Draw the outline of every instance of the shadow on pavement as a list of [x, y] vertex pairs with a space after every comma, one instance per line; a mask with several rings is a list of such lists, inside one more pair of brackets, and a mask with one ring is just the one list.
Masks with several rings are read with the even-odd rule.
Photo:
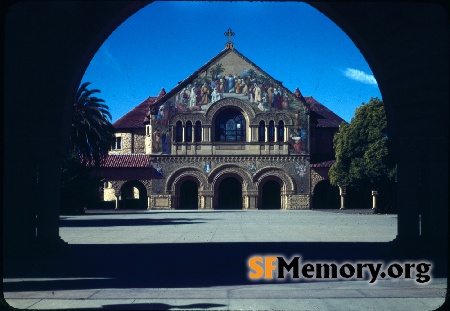
[[140, 304], [127, 304], [107, 305], [103, 306], [103, 309], [114, 310], [165, 310], [178, 309], [176, 310], [182, 309], [197, 310], [201, 309], [218, 308], [222, 307], [225, 309], [229, 308], [227, 305], [211, 303], [199, 303], [195, 304], [177, 305], [172, 305], [160, 303], [142, 303]]
[[[11, 258], [4, 258], [3, 268], [4, 278], [19, 279], [27, 279], [23, 281], [10, 280], [2, 285], [6, 292], [29, 291], [122, 288], [187, 288], [240, 285], [252, 285], [259, 284], [248, 280], [247, 258], [257, 255], [282, 255], [289, 258], [295, 255], [301, 256], [301, 262], [335, 262], [339, 263], [372, 262], [390, 262], [427, 261], [433, 263], [432, 277], [447, 277], [447, 257], [443, 254], [432, 255], [420, 249], [412, 249], [406, 250], [391, 242], [385, 243], [279, 242], [243, 243], [190, 243], [168, 244], [67, 244], [64, 251], [53, 254], [42, 252]], [[39, 280], [46, 277], [53, 280]], [[266, 284], [275, 282], [258, 282]], [[287, 279], [284, 283], [291, 282]]]
[[[146, 218], [128, 219], [85, 219], [81, 217], [76, 218], [64, 217], [64, 216], [60, 218], [59, 227], [99, 227], [122, 226], [145, 226], [168, 225], [193, 224], [204, 223], [204, 219], [188, 218], [175, 218], [153, 219]], [[207, 220], [213, 220], [212, 218]]]

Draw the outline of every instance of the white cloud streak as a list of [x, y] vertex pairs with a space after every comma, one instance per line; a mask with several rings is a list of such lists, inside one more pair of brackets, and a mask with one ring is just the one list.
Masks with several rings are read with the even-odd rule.
[[346, 77], [356, 81], [371, 85], [377, 85], [377, 82], [374, 76], [359, 70], [351, 68], [348, 68], [343, 72]]

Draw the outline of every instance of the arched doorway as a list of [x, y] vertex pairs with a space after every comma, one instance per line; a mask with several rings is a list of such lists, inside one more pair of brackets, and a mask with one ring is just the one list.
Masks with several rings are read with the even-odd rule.
[[218, 209], [242, 209], [242, 186], [241, 182], [237, 179], [233, 177], [226, 177], [220, 182], [218, 194]]
[[331, 185], [329, 180], [322, 180], [316, 185], [314, 189], [314, 193], [312, 199], [312, 209], [340, 209], [340, 198], [339, 187]]
[[273, 180], [268, 180], [270, 181], [265, 182], [262, 188], [261, 199], [262, 201], [260, 207], [262, 209], [281, 209], [281, 187], [279, 183], [277, 181]]
[[180, 187], [180, 191], [178, 203], [178, 209], [185, 210], [194, 210], [198, 209], [198, 187], [197, 183], [191, 180], [187, 180], [182, 183]]
[[135, 181], [129, 181], [123, 184], [121, 188], [121, 199], [119, 203], [119, 209], [147, 209], [147, 190], [145, 186], [139, 181], [133, 180]]

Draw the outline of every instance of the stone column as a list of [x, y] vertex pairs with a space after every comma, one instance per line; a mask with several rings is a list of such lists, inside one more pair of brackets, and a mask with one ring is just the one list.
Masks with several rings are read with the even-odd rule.
[[340, 209], [345, 209], [345, 202], [346, 188], [342, 186], [339, 186], [341, 199], [341, 205]]
[[243, 193], [243, 209], [256, 209], [259, 207], [257, 206], [258, 200], [257, 202], [258, 196], [258, 191], [254, 191], [252, 190]]
[[200, 206], [198, 207], [201, 209], [212, 209], [213, 196], [213, 192], [208, 190], [209, 191], [203, 191], [199, 192], [199, 199], [201, 196], [201, 200], [199, 203]]
[[183, 143], [186, 142], [185, 135], [185, 125], [183, 125], [182, 128], [182, 141]]
[[56, 155], [54, 155], [50, 152], [42, 157], [39, 162], [38, 173], [38, 194], [37, 229], [37, 237], [39, 241], [51, 246], [62, 241], [59, 235], [60, 196], [61, 159]]
[[398, 213], [397, 222], [398, 220], [398, 234], [396, 238], [397, 241], [405, 242], [412, 241], [417, 241], [419, 236], [419, 184], [418, 163], [417, 158], [415, 159], [409, 154], [404, 153], [397, 157], [398, 160], [397, 165], [397, 173], [398, 187], [397, 191]]
[[268, 137], [269, 127], [270, 126], [266, 125], [265, 130], [265, 142], [268, 142]]
[[275, 129], [274, 142], [278, 142], [278, 125], [275, 125]]
[[119, 209], [119, 205], [120, 195], [117, 195], [116, 193], [115, 198], [115, 208], [116, 210]]
[[147, 197], [148, 199], [148, 203], [147, 201], [148, 204], [147, 210], [148, 208], [148, 210], [151, 209], [151, 195], [148, 195]]
[[376, 209], [377, 207], [377, 198], [378, 192], [376, 191], [372, 191], [373, 205], [372, 209]]

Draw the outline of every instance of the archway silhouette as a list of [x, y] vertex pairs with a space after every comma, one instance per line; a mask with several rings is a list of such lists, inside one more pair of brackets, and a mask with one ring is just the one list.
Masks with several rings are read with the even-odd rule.
[[331, 185], [329, 180], [322, 180], [316, 185], [314, 189], [314, 193], [312, 199], [312, 205], [313, 209], [340, 209], [340, 200], [339, 187]]
[[145, 186], [140, 182], [136, 180], [132, 180], [127, 182], [122, 185], [121, 190], [121, 199], [119, 203], [119, 209], [147, 209], [147, 190]]
[[281, 187], [279, 183], [277, 181], [273, 180], [268, 180], [263, 184], [261, 194], [261, 209], [281, 209]]
[[229, 210], [238, 209], [242, 209], [242, 184], [237, 178], [233, 177], [226, 177], [220, 182], [218, 192], [218, 209], [225, 209]]
[[[66, 9], [67, 3], [55, 2], [46, 6], [31, 2], [17, 4], [9, 10], [5, 39], [4, 135], [5, 139], [4, 158], [4, 247], [29, 246], [36, 237], [36, 227], [40, 237], [59, 244], [59, 198], [53, 191], [58, 187], [60, 157], [68, 139], [70, 125], [71, 99], [76, 92], [84, 72], [95, 53], [107, 38], [122, 22], [147, 4], [146, 2], [89, 2], [89, 15], [83, 10]], [[448, 158], [449, 62], [448, 58], [449, 40], [448, 14], [440, 5], [426, 3], [412, 4], [313, 2], [312, 6], [328, 17], [346, 33], [362, 53], [376, 78], [386, 106], [390, 138], [398, 159], [398, 240], [411, 244], [422, 240], [427, 247], [446, 247], [448, 239]], [[416, 195], [419, 189], [426, 189], [427, 228], [419, 239], [419, 204]], [[24, 193], [23, 188], [35, 189], [37, 167], [40, 171], [39, 201], [35, 210], [35, 192]], [[419, 187], [418, 167], [425, 167], [431, 174]], [[29, 127], [23, 124], [30, 124], [39, 129], [29, 140]], [[45, 104], [19, 105], [15, 103], [36, 103], [36, 99], [45, 99]], [[412, 134], [410, 130], [419, 124], [422, 128]], [[373, 20], [384, 21], [373, 28]], [[19, 177], [22, 183], [9, 182]], [[54, 147], [49, 153], [49, 144]]]
[[176, 209], [187, 210], [193, 210], [198, 209], [198, 187], [197, 183], [191, 180], [187, 180], [182, 183], [180, 187], [180, 191], [178, 203], [178, 208]]

